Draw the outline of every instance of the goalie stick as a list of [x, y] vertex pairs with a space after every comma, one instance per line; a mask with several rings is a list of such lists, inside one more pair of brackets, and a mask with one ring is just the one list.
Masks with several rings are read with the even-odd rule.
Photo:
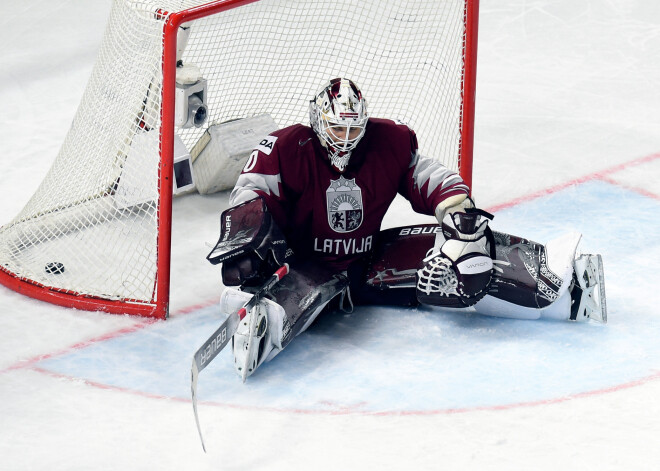
[[236, 331], [240, 321], [244, 319], [248, 312], [257, 306], [259, 302], [289, 271], [289, 265], [285, 262], [239, 310], [231, 314], [202, 346], [198, 349], [193, 358], [191, 370], [191, 387], [192, 401], [197, 428], [199, 433], [202, 446], [204, 451], [206, 451], [197, 411], [197, 395], [196, 391], [198, 378], [199, 373], [210, 363], [229, 342]]

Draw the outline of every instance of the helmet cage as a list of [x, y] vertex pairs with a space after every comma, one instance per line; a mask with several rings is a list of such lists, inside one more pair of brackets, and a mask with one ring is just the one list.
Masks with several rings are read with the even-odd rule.
[[347, 79], [332, 79], [310, 103], [310, 122], [311, 126], [329, 151], [331, 161], [342, 172], [346, 166], [351, 152], [358, 144], [365, 132], [368, 119], [366, 101], [358, 87], [351, 81]]

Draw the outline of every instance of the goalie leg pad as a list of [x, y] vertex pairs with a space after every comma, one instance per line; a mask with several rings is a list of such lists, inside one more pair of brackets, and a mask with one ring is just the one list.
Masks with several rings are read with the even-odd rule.
[[571, 300], [571, 295], [567, 292], [554, 302], [543, 309], [528, 307], [513, 303], [488, 295], [471, 308], [477, 314], [502, 318], [526, 320], [534, 320], [538, 319], [567, 321], [569, 317]]
[[[238, 374], [242, 376], [243, 365], [249, 365], [247, 376], [251, 375], [263, 362], [271, 360], [281, 351], [299, 334], [305, 331], [328, 306], [331, 301], [347, 289], [348, 281], [346, 276], [329, 271], [313, 263], [306, 262], [299, 264], [292, 263], [289, 273], [268, 293], [271, 299], [263, 298], [255, 310], [247, 315], [241, 322], [232, 340], [235, 368]], [[252, 297], [252, 293], [231, 288], [225, 288], [221, 297], [220, 307], [223, 312], [229, 314], [238, 310]], [[254, 331], [250, 332], [251, 316], [257, 316]]]
[[548, 306], [564, 294], [570, 286], [573, 270], [573, 262], [577, 245], [581, 237], [580, 233], [571, 233], [553, 240], [545, 245], [504, 233], [494, 232], [496, 248], [495, 272], [489, 294], [493, 296], [512, 303], [527, 307], [542, 309]]
[[348, 286], [348, 280], [346, 276], [337, 273], [322, 266], [317, 263], [308, 261], [297, 263], [291, 263], [291, 268], [289, 273], [275, 288], [271, 293], [274, 300], [283, 307], [286, 313], [286, 322], [288, 327], [282, 340], [282, 349], [294, 338], [308, 328], [316, 318], [328, 305], [331, 300], [346, 290]]
[[[553, 240], [545, 246], [504, 234], [497, 234], [498, 244], [498, 258], [495, 262], [498, 273], [489, 294], [473, 308], [476, 312], [484, 315], [525, 319], [540, 318], [558, 320], [586, 321], [590, 319], [605, 323], [607, 319], [607, 314], [602, 259], [600, 255], [585, 255], [575, 256], [576, 248], [581, 237], [580, 233], [572, 233]], [[506, 236], [508, 243], [502, 242]]]
[[[440, 226], [433, 224], [422, 224], [420, 225], [398, 227], [384, 230], [380, 232], [375, 240], [373, 251], [365, 271], [366, 286], [372, 288], [374, 293], [393, 290], [400, 291], [406, 289], [415, 291], [417, 271], [421, 268], [423, 259], [437, 246], [439, 248], [445, 240]], [[374, 301], [383, 294], [375, 294]]]
[[486, 296], [473, 307], [474, 311], [479, 314], [500, 317], [522, 319], [545, 319], [582, 322], [592, 320], [603, 323], [607, 323], [607, 314], [602, 259], [600, 255], [581, 255], [576, 258], [571, 268], [572, 281], [569, 288], [563, 290], [557, 299], [543, 308], [528, 307], [512, 303], [502, 299], [491, 296]]

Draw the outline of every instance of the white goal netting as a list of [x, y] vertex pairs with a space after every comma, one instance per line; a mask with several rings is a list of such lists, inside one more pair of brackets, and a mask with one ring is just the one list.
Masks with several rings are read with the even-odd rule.
[[[159, 260], [160, 228], [170, 215], [160, 213], [161, 199], [171, 197], [161, 192], [161, 122], [174, 119], [162, 113], [164, 27], [169, 15], [207, 3], [191, 1], [115, 0], [93, 72], [72, 126], [49, 173], [20, 214], [0, 229], [0, 270], [11, 277], [58, 292], [148, 306], [158, 303], [157, 281], [164, 268]], [[197, 66], [208, 83], [208, 119], [205, 127], [175, 130], [189, 150], [196, 144], [208, 125], [268, 113], [279, 127], [308, 122], [308, 102], [323, 83], [333, 77], [350, 77], [363, 89], [372, 116], [397, 119], [408, 123], [418, 135], [421, 153], [439, 160], [452, 169], [458, 169], [462, 138], [465, 24], [467, 0], [263, 0], [191, 21], [189, 40], [183, 54], [183, 63]]]

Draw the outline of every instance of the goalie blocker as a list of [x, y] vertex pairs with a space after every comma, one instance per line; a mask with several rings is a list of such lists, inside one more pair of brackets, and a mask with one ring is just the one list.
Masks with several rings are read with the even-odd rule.
[[222, 270], [223, 283], [227, 286], [258, 286], [289, 258], [294, 254], [288, 247], [285, 239], [281, 231], [272, 218], [262, 198], [257, 198], [225, 210], [221, 215], [221, 232], [219, 240], [207, 258], [212, 265], [223, 263]]

